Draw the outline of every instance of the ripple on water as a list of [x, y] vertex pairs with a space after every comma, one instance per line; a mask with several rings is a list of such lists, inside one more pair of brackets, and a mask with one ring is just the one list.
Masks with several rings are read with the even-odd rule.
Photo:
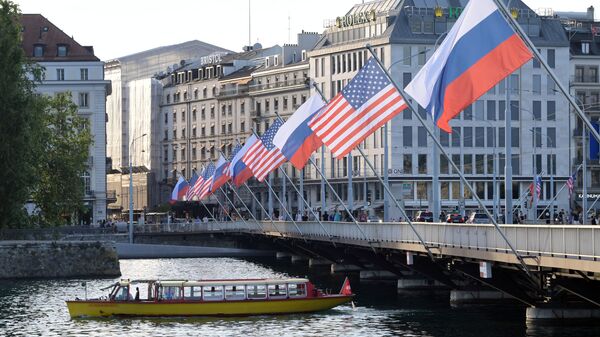
[[[375, 337], [394, 336], [443, 336], [447, 337], [492, 336], [600, 336], [600, 331], [593, 328], [578, 328], [574, 330], [559, 328], [546, 329], [526, 327], [522, 319], [522, 312], [511, 309], [470, 308], [462, 309], [449, 308], [447, 298], [410, 300], [396, 299], [394, 287], [375, 287], [354, 283], [353, 287], [358, 294], [356, 310], [348, 304], [326, 312], [310, 314], [229, 318], [218, 317], [214, 318], [200, 317], [194, 318], [70, 319], [64, 300], [85, 295], [81, 282], [86, 281], [89, 298], [104, 295], [99, 289], [114, 281], [110, 279], [0, 281], [0, 336], [129, 336], [133, 337], [162, 336], [262, 336], [371, 336]], [[121, 260], [122, 276], [133, 279], [178, 279], [245, 278], [303, 276], [315, 272], [308, 269], [274, 263], [270, 265], [229, 258], [209, 259], [190, 259]], [[340, 279], [333, 280], [328, 276], [314, 274], [310, 277], [322, 283], [320, 287], [339, 287]]]

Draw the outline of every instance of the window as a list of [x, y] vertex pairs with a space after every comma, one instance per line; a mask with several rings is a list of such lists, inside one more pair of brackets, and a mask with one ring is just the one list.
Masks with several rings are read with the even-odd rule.
[[412, 147], [412, 127], [410, 126], [403, 126], [403, 146], [408, 147]]
[[463, 141], [464, 147], [473, 147], [473, 131], [472, 127], [463, 127]]
[[541, 121], [541, 117], [542, 113], [541, 110], [541, 101], [533, 101], [532, 104], [532, 109], [533, 117], [535, 121]]
[[425, 154], [418, 154], [418, 173], [421, 174], [426, 174], [427, 172], [427, 155]]
[[425, 127], [418, 127], [418, 146], [421, 147], [427, 147], [427, 135]]
[[241, 115], [245, 114], [245, 102], [241, 102], [240, 105], [240, 113]]
[[520, 111], [519, 105], [519, 101], [510, 101], [511, 111], [511, 120], [514, 121], [518, 121], [519, 119], [519, 109]]
[[33, 53], [33, 57], [42, 57], [44, 54], [44, 46], [42, 45], [35, 45], [34, 48]]
[[548, 49], [547, 52], [547, 61], [548, 65], [552, 68], [555, 68], [555, 50], [553, 49]]
[[552, 127], [548, 127], [550, 128], [547, 128], [547, 139], [548, 137], [547, 143], [547, 147], [550, 148], [556, 148], [556, 128]]
[[197, 119], [197, 111], [195, 107], [194, 107], [192, 111], [192, 120], [195, 122]]
[[286, 297], [287, 295], [287, 290], [285, 284], [269, 284], [267, 290], [268, 288], [268, 296], [271, 298]]
[[64, 81], [65, 79], [64, 73], [64, 69], [62, 68], [58, 68], [57, 70], [56, 68], [57, 80], [60, 81]]
[[511, 135], [512, 137], [512, 147], [519, 147], [520, 145], [520, 132], [518, 127], [512, 127]]
[[89, 94], [87, 93], [79, 93], [79, 107], [85, 108], [89, 107], [89, 101], [88, 103]]
[[403, 51], [403, 56], [404, 60], [403, 64], [405, 65], [409, 65], [410, 67], [412, 58], [411, 55], [411, 46], [404, 46]]
[[229, 286], [225, 286], [225, 299], [228, 300], [241, 300], [245, 299], [245, 290], [243, 285], [227, 285]]
[[447, 158], [443, 155], [440, 155], [439, 159], [440, 167], [440, 173], [443, 174], [448, 174], [449, 166], [449, 162]]
[[246, 288], [247, 294], [247, 298], [251, 300], [254, 299], [262, 299], [266, 298], [266, 285], [247, 285]]
[[306, 284], [301, 283], [299, 284], [288, 284], [288, 288], [289, 296], [292, 297], [305, 297], [307, 293], [306, 292]]
[[412, 154], [404, 154], [403, 157], [403, 173], [406, 174], [411, 174], [413, 173], [412, 164]]
[[450, 135], [449, 134], [445, 132], [441, 132], [440, 135], [440, 142], [442, 146], [447, 147], [449, 146], [449, 139]]
[[475, 130], [475, 147], [485, 147], [485, 128], [483, 127], [476, 127]]
[[203, 299], [206, 301], [211, 301], [222, 300], [223, 298], [223, 286], [204, 286], [202, 290], [203, 290]]
[[556, 173], [556, 154], [551, 154], [546, 157], [547, 159], [547, 171], [549, 175], [555, 175]]
[[176, 286], [160, 286], [160, 290], [159, 297], [160, 299], [169, 300], [176, 300], [181, 299], [182, 295], [181, 290], [181, 288]]
[[66, 57], [68, 52], [68, 48], [67, 45], [58, 45], [57, 48], [57, 56], [60, 57]]
[[547, 101], [547, 120], [550, 121], [554, 121], [556, 118], [556, 102], [554, 101]]
[[532, 88], [533, 94], [538, 95], [542, 94], [541, 93], [541, 75], [537, 74], [534, 74], [533, 77]]
[[484, 170], [485, 164], [484, 155], [480, 154], [476, 154], [475, 156], [475, 160], [476, 174], [485, 174]]
[[590, 42], [582, 42], [581, 45], [581, 53], [584, 54], [589, 54], [590, 48]]
[[473, 156], [470, 154], [465, 154], [464, 156], [463, 154], [464, 162], [464, 166], [463, 170], [465, 174], [472, 174], [473, 172], [473, 167], [472, 162]]
[[88, 80], [88, 69], [86, 68], [81, 68], [80, 71], [80, 79], [83, 80]]
[[487, 117], [488, 121], [495, 121], [496, 119], [496, 101], [487, 101]]
[[487, 127], [487, 147], [496, 147], [495, 136], [495, 130], [497, 130], [493, 127]]

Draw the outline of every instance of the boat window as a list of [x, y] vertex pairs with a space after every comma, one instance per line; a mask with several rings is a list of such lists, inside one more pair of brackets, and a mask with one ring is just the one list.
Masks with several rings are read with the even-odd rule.
[[167, 300], [176, 300], [181, 299], [181, 289], [180, 287], [172, 286], [163, 286], [161, 289], [161, 298]]
[[302, 283], [298, 284], [289, 284], [287, 285], [290, 298], [291, 297], [305, 297], [306, 295], [306, 284]]
[[200, 300], [201, 298], [201, 287], [197, 286], [195, 287], [184, 287], [184, 297], [185, 299], [196, 300]]
[[238, 285], [236, 286], [225, 286], [225, 298], [228, 300], [241, 300], [245, 299], [245, 293], [244, 286], [242, 285]]
[[268, 294], [270, 298], [276, 298], [280, 297], [283, 298], [287, 296], [286, 288], [285, 284], [272, 284], [268, 285]]
[[119, 289], [115, 292], [114, 299], [118, 301], [124, 301], [132, 299], [131, 295], [129, 293], [129, 287], [119, 287]]
[[266, 297], [266, 286], [264, 285], [247, 285], [246, 287], [247, 291], [247, 295], [248, 299], [265, 299]]
[[203, 299], [208, 301], [213, 300], [222, 300], [223, 298], [223, 287], [221, 286], [206, 286], [204, 287], [203, 288]]

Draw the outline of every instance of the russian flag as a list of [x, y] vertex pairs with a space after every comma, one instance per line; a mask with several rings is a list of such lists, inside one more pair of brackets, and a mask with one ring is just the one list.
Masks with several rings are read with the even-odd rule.
[[231, 178], [234, 184], [238, 187], [245, 183], [249, 179], [253, 176], [253, 174], [249, 167], [248, 168], [242, 159], [244, 155], [248, 150], [258, 139], [255, 135], [250, 135], [244, 145], [235, 153], [228, 166], [225, 173]]
[[227, 168], [228, 164], [227, 160], [226, 160], [221, 154], [218, 162], [217, 162], [213, 178], [212, 184], [210, 188], [210, 192], [213, 192], [224, 184], [228, 181], [230, 177], [229, 176], [225, 174], [225, 169]]
[[452, 132], [448, 122], [504, 78], [527, 62], [532, 58], [532, 53], [509, 25], [492, 0], [474, 0], [469, 2], [441, 45], [405, 89], [406, 92], [431, 114], [438, 127], [447, 132]]
[[280, 150], [286, 159], [293, 164], [296, 169], [300, 170], [305, 166], [313, 152], [314, 152], [323, 144], [321, 140], [309, 126], [308, 123], [326, 104], [319, 95], [313, 95], [303, 104], [298, 109], [279, 129], [274, 138], [273, 142]]
[[187, 192], [189, 188], [189, 185], [183, 176], [180, 176], [177, 183], [174, 188], [172, 192], [171, 198], [171, 202], [172, 204], [176, 202], [177, 201], [182, 201], [186, 195]]

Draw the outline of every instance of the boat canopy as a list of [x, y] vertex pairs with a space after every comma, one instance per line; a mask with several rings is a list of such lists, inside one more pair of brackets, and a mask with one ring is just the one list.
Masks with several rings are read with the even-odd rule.
[[300, 283], [306, 283], [310, 281], [305, 278], [290, 278], [288, 279], [260, 279], [238, 280], [204, 280], [192, 281], [170, 280], [166, 280], [156, 281], [156, 284], [162, 286], [188, 287], [205, 286], [232, 286], [249, 285], [272, 284]]

